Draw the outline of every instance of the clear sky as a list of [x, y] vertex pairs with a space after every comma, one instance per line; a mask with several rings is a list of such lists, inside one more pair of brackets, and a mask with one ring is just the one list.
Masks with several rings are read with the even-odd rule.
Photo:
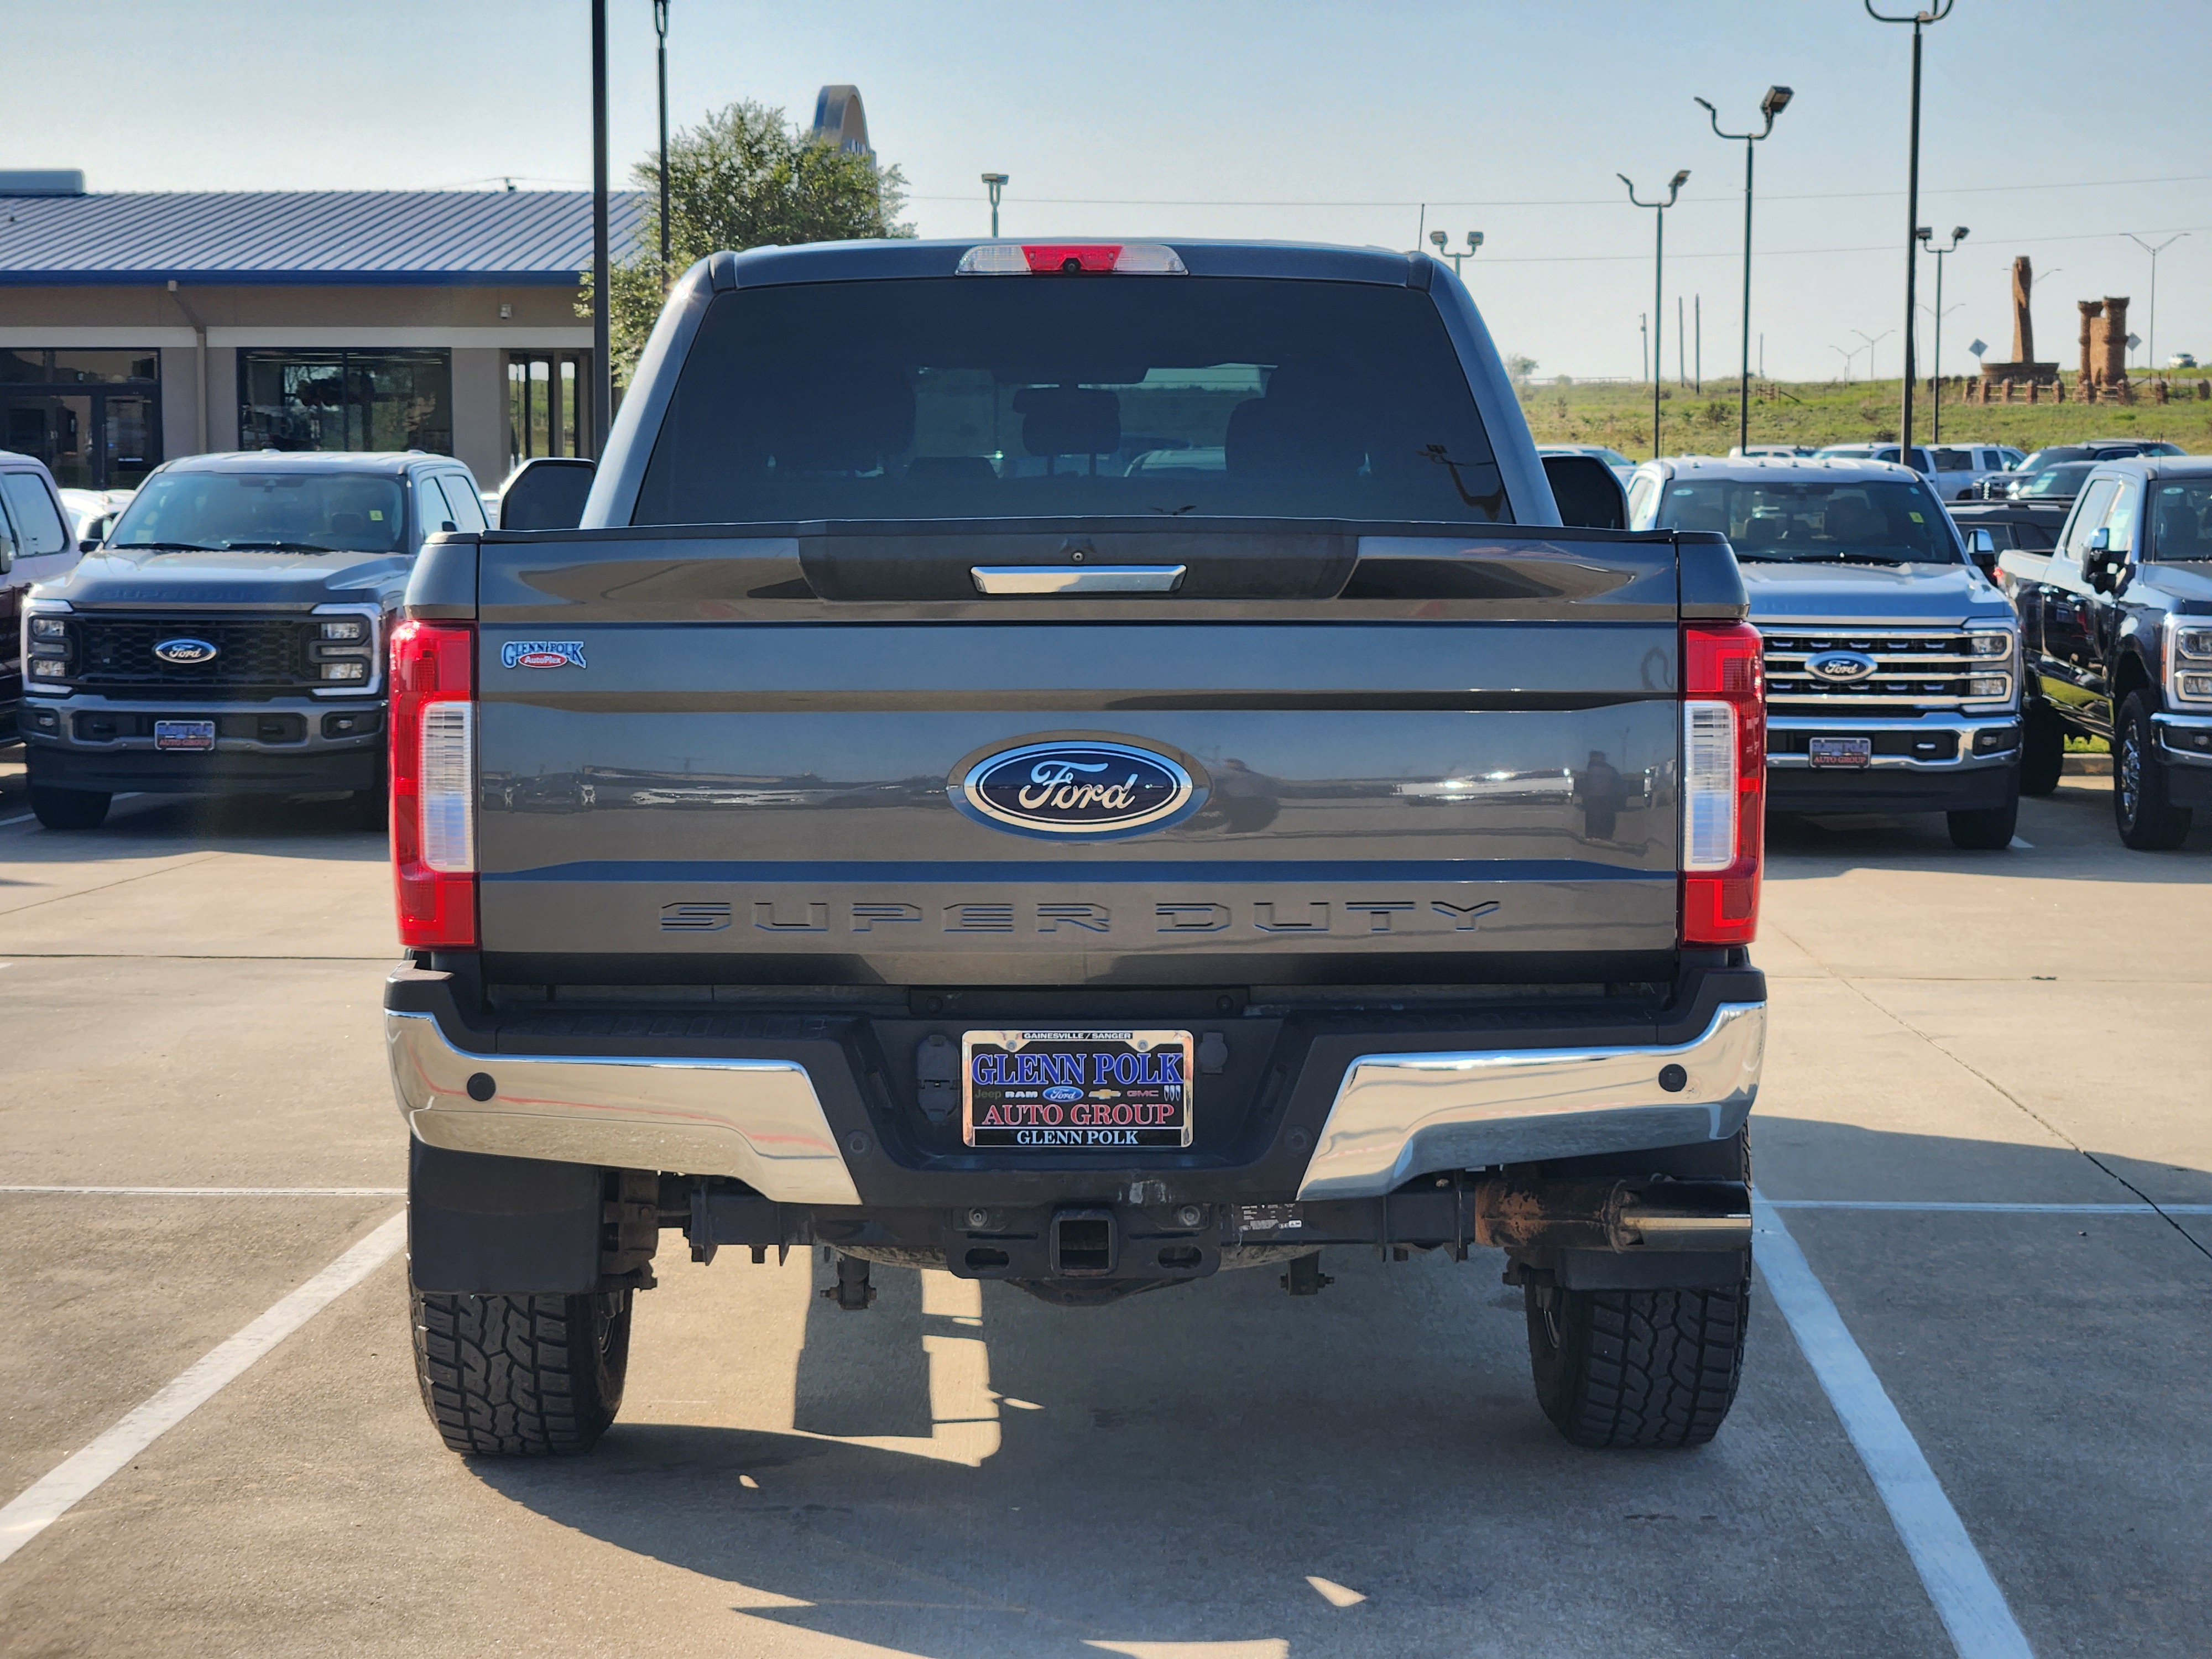
[[[1419, 227], [1486, 233], [1466, 274], [1503, 348], [1538, 359], [1540, 374], [1635, 375], [1651, 285], [1652, 216], [1626, 206], [1619, 172], [1650, 191], [1686, 166], [1693, 175], [1668, 225], [1666, 372], [1674, 373], [1676, 295], [1702, 298], [1705, 378], [1723, 377], [1737, 360], [1743, 147], [1716, 140], [1692, 95], [1705, 95], [1740, 131], [1772, 82], [1797, 94], [1760, 154], [1754, 317], [1769, 374], [1797, 379], [1865, 371], [1899, 372], [1910, 28], [1874, 23], [1856, 0], [1322, 4], [1238, 0], [772, 5], [745, 0], [672, 0], [671, 106], [676, 125], [738, 97], [808, 113], [823, 82], [859, 84], [879, 155], [905, 168], [921, 234], [981, 237], [988, 228], [979, 173], [1007, 172], [1006, 234], [1255, 236], [1413, 246]], [[590, 177], [588, 6], [581, 0], [0, 0], [11, 88], [0, 106], [0, 167], [82, 167], [94, 190], [276, 189], [585, 185]], [[2135, 332], [2148, 335], [2150, 259], [2123, 234], [2187, 235], [2160, 259], [2156, 349], [2212, 356], [2212, 3], [2141, 0], [2118, 8], [2047, 0], [1961, 0], [1927, 36], [1922, 222], [1972, 230], [1946, 275], [1945, 367], [1959, 370], [1974, 337], [2009, 355], [2008, 261], [2027, 252], [2039, 269], [2038, 356], [2075, 362], [2075, 298], [2130, 294]], [[610, 0], [617, 178], [653, 143], [654, 87], [649, 0]]]

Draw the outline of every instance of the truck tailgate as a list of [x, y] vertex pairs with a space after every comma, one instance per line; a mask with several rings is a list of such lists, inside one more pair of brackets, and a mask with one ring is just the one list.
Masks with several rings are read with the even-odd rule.
[[[1185, 569], [1181, 592], [1143, 598], [994, 599], [961, 592], [966, 566], [1066, 562], [1064, 535], [917, 538], [905, 580], [838, 562], [806, 535], [488, 537], [480, 567], [481, 923], [492, 977], [542, 981], [843, 985], [1246, 985], [1637, 977], [1674, 952], [1677, 931], [1675, 550], [1666, 538], [1490, 531], [1288, 538], [1278, 561], [1254, 560], [1252, 534], [1224, 539], [1226, 567], [1210, 567], [1200, 535], [1110, 539], [1096, 556]], [[1170, 757], [1191, 776], [1195, 809], [1162, 827], [1106, 840], [1026, 833], [959, 809], [962, 780], [981, 757], [1055, 739], [1106, 740]]]

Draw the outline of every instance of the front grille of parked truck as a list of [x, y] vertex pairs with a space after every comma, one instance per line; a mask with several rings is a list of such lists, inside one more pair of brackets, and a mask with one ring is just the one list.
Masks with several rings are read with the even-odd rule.
[[[198, 699], [303, 691], [319, 683], [307, 653], [318, 624], [307, 617], [222, 618], [186, 615], [154, 617], [78, 615], [69, 623], [76, 667], [74, 683], [82, 689], [161, 696], [179, 694]], [[183, 636], [215, 646], [215, 656], [203, 663], [166, 662], [155, 653], [157, 645]]]
[[[1889, 718], [2008, 700], [2013, 696], [2014, 651], [2010, 633], [2002, 629], [1854, 629], [1773, 628], [1762, 630], [1768, 707], [1774, 712], [1846, 718]], [[1821, 679], [1808, 665], [1811, 660], [1835, 652], [1871, 658], [1875, 669], [1863, 678], [1841, 683]]]

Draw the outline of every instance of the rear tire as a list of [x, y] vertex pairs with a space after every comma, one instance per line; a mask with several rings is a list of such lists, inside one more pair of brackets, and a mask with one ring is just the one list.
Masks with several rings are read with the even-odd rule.
[[2023, 796], [2043, 798], [2056, 793], [2063, 774], [2065, 730], [2055, 714], [2046, 704], [2031, 701], [2023, 709], [2023, 739], [2020, 791]]
[[1595, 1449], [1678, 1449], [1704, 1444], [1713, 1437], [1734, 1401], [1741, 1376], [1750, 1287], [1747, 1280], [1735, 1287], [1703, 1290], [1572, 1290], [1530, 1283], [1524, 1286], [1529, 1348], [1538, 1404], [1559, 1432], [1574, 1445]]
[[2166, 769], [2158, 759], [2149, 701], [2138, 690], [2124, 699], [2116, 725], [2113, 743], [2113, 800], [2117, 828], [2124, 844], [2135, 850], [2169, 850], [2179, 846], [2191, 830], [2191, 810], [2174, 806], [2170, 800]]
[[86, 830], [100, 827], [108, 813], [112, 798], [109, 793], [88, 791], [32, 785], [28, 792], [32, 811], [42, 826], [53, 830]]
[[2014, 769], [2005, 802], [1996, 807], [1952, 811], [1947, 814], [1948, 833], [1954, 847], [1962, 850], [2001, 850], [2008, 847], [2016, 834], [2020, 796], [2019, 773]]
[[468, 1295], [412, 1292], [413, 1337], [418, 1380], [426, 1409], [448, 1449], [465, 1455], [571, 1455], [589, 1452], [612, 1423], [619, 1407], [627, 1366], [634, 1292], [625, 1290], [590, 1295]]

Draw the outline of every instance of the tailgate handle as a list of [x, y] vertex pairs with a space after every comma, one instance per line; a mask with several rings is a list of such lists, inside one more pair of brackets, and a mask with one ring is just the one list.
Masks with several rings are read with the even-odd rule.
[[1159, 592], [1171, 592], [1179, 589], [1187, 570], [1185, 565], [1026, 566], [972, 566], [970, 574], [979, 593], [998, 596]]

